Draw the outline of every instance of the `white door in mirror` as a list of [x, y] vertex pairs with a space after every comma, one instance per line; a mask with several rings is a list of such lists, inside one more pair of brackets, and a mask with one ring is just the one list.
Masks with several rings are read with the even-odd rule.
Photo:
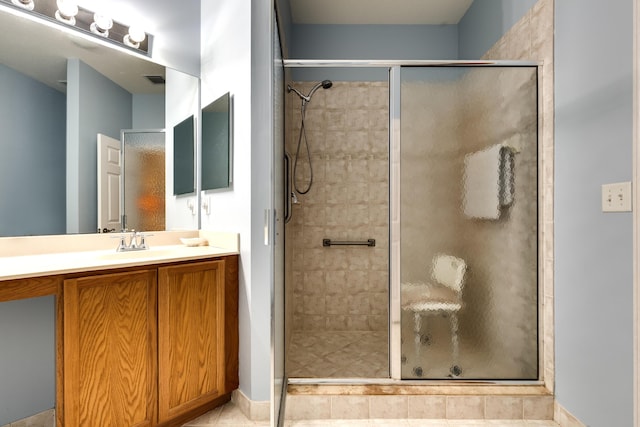
[[97, 134], [98, 153], [97, 158], [98, 206], [98, 230], [104, 232], [115, 231], [119, 232], [122, 228], [121, 192], [122, 188], [122, 150], [120, 141], [102, 134]]

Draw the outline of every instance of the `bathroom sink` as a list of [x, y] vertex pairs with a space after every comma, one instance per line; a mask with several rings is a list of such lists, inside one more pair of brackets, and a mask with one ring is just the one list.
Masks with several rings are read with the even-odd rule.
[[123, 260], [147, 258], [151, 258], [162, 257], [170, 255], [176, 251], [169, 249], [150, 249], [146, 250], [132, 251], [116, 252], [112, 252], [98, 255], [99, 259], [108, 260]]

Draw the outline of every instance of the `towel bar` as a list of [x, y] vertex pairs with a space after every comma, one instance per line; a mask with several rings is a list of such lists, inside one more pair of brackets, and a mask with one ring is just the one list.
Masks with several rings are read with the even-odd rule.
[[333, 241], [330, 239], [323, 239], [323, 247], [338, 246], [344, 246], [348, 245], [359, 246], [364, 246], [375, 247], [375, 239], [369, 239], [365, 241]]

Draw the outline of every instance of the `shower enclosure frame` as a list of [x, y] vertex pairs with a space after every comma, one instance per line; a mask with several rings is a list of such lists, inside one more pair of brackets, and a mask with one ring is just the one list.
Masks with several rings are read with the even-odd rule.
[[[433, 60], [307, 60], [283, 59], [284, 68], [388, 68], [389, 74], [389, 212], [389, 378], [369, 378], [355, 379], [319, 378], [289, 379], [289, 383], [304, 384], [332, 383], [341, 384], [379, 384], [383, 383], [406, 384], [424, 384], [430, 380], [401, 379], [401, 315], [400, 292], [400, 132], [400, 108], [401, 68], [405, 67], [536, 67], [538, 79], [538, 117], [542, 117], [542, 102], [540, 102], [541, 68], [542, 64], [536, 61], [520, 60], [451, 60], [447, 61]], [[538, 265], [537, 304], [538, 373], [538, 380], [498, 380], [464, 381], [473, 383], [542, 385], [551, 390], [554, 379], [548, 372], [553, 372], [553, 366], [544, 366], [549, 358], [545, 357], [546, 346], [553, 343], [545, 343], [544, 335], [553, 332], [552, 325], [545, 324], [543, 310], [544, 299], [542, 281], [545, 277], [543, 261], [545, 248], [541, 226], [543, 219], [543, 192], [538, 190]], [[538, 171], [541, 171], [543, 153], [541, 139], [540, 119], [538, 119]], [[537, 177], [539, 190], [541, 190], [543, 175], [539, 172]], [[454, 383], [460, 380], [450, 380]]]

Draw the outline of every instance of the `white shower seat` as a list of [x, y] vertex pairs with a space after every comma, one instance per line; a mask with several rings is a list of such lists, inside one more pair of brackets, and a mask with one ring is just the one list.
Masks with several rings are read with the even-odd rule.
[[[459, 350], [458, 335], [458, 313], [462, 307], [462, 291], [467, 267], [464, 260], [450, 255], [439, 254], [434, 257], [432, 269], [431, 282], [421, 283], [401, 283], [401, 305], [402, 309], [413, 313], [414, 319], [414, 337], [416, 353], [416, 360], [419, 360], [421, 345], [421, 335], [422, 317], [429, 315], [447, 315], [450, 321], [452, 350], [452, 360], [451, 375], [458, 376], [462, 373], [458, 363]], [[422, 370], [418, 365], [415, 369], [419, 377]]]

